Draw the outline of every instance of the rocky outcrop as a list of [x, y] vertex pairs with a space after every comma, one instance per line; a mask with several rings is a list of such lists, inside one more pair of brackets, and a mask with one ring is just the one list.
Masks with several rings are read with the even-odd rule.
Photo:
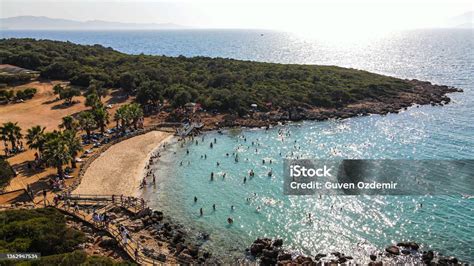
[[391, 245], [385, 248], [385, 253], [370, 254], [369, 257], [358, 262], [353, 257], [337, 251], [332, 252], [327, 254], [323, 253], [319, 253], [313, 257], [300, 254], [283, 248], [283, 239], [278, 239], [272, 240], [268, 238], [259, 238], [252, 243], [250, 247], [246, 250], [250, 256], [256, 259], [262, 265], [313, 265], [326, 264], [330, 265], [347, 264], [359, 264], [364, 263], [373, 266], [377, 266], [385, 264], [425, 264], [454, 265], [459, 264], [459, 260], [454, 257], [445, 257], [431, 250], [420, 252], [420, 245], [414, 242], [401, 242], [396, 245]]

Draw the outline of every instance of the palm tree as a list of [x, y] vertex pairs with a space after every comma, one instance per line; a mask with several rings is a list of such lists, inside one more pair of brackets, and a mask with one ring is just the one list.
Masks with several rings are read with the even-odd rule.
[[101, 101], [100, 100], [99, 96], [95, 92], [88, 95], [87, 95], [85, 103], [85, 106], [90, 107], [91, 107], [92, 110], [103, 107], [103, 105]]
[[98, 127], [99, 127], [102, 134], [104, 134], [106, 125], [109, 121], [109, 115], [106, 109], [102, 107], [101, 107], [99, 108], [98, 108], [93, 111], [94, 117]]
[[41, 155], [45, 141], [45, 136], [44, 132], [45, 128], [38, 125], [26, 130], [27, 131], [27, 136], [26, 134], [27, 144], [30, 149], [37, 149], [40, 155]]
[[76, 168], [76, 161], [75, 159], [80, 151], [84, 150], [83, 149], [81, 142], [76, 136], [76, 131], [72, 130], [67, 130], [62, 133], [62, 138], [68, 147], [69, 153], [71, 157], [71, 166], [72, 168]]
[[123, 105], [117, 110], [115, 115], [114, 118], [117, 122], [120, 121], [122, 132], [126, 132], [125, 131], [129, 125], [130, 121], [130, 117], [131, 117], [129, 109], [129, 105]]
[[140, 119], [143, 118], [143, 111], [140, 105], [136, 103], [133, 103], [128, 105], [128, 110], [130, 115], [130, 119], [131, 119], [135, 129], [138, 129], [138, 125], [137, 124]]
[[84, 111], [79, 114], [79, 123], [81, 128], [86, 131], [88, 137], [90, 137], [91, 132], [96, 126], [97, 125], [92, 112], [90, 111]]
[[61, 136], [62, 135], [58, 132], [55, 137], [51, 139], [45, 143], [43, 156], [45, 160], [48, 164], [57, 168], [57, 173], [61, 178], [64, 177], [63, 165], [68, 163], [71, 159], [71, 153], [67, 144]]
[[59, 128], [62, 128], [66, 130], [75, 130], [77, 127], [77, 122], [73, 117], [68, 115], [62, 118], [62, 122], [59, 126]]
[[17, 141], [21, 139], [22, 138], [21, 129], [17, 124], [19, 124], [17, 122], [13, 123], [14, 122], [5, 122], [7, 123], [3, 123], [3, 125], [0, 129], [3, 141], [10, 141], [12, 146], [12, 150], [16, 150]]
[[125, 115], [124, 110], [122, 107], [118, 109], [117, 110], [114, 115], [114, 120], [116, 123], [116, 128], [118, 129], [120, 125], [120, 123]]

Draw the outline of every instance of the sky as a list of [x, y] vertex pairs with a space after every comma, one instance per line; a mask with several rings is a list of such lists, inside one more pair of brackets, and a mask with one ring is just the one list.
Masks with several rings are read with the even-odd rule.
[[378, 0], [366, 1], [332, 0], [295, 1], [285, 0], [219, 0], [184, 0], [174, 1], [142, 0], [138, 1], [126, 0], [60, 0], [0, 0], [1, 17], [9, 17], [26, 15], [43, 16], [54, 18], [62, 18], [83, 21], [95, 19], [120, 22], [151, 23], [173, 23], [198, 28], [246, 28], [271, 29], [305, 33], [310, 32], [317, 34], [329, 34], [335, 31], [344, 31], [355, 34], [372, 34], [385, 31], [421, 28], [443, 27], [450, 18], [474, 10], [474, 0]]

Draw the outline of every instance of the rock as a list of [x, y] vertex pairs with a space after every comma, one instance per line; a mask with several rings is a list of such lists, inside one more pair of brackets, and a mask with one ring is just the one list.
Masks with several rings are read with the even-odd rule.
[[255, 243], [251, 245], [250, 250], [250, 251], [253, 256], [257, 256], [257, 255], [261, 254], [262, 251], [265, 247], [266, 246], [262, 243]]
[[400, 253], [400, 249], [396, 246], [392, 246], [388, 247], [384, 250], [390, 254], [395, 255], [399, 255]]
[[193, 259], [189, 254], [185, 253], [180, 253], [179, 257], [178, 255], [178, 259], [179, 259], [186, 262], [192, 262], [193, 260]]
[[103, 236], [101, 240], [98, 245], [103, 248], [112, 248], [116, 246], [117, 245], [117, 241], [114, 239], [110, 237], [107, 236]]
[[372, 266], [383, 266], [383, 263], [379, 261], [380, 262], [371, 262], [367, 265]]
[[281, 247], [283, 244], [283, 240], [281, 239], [275, 239], [272, 244], [272, 246], [277, 247]]
[[278, 256], [278, 251], [276, 250], [263, 249], [262, 252], [263, 256], [269, 258], [276, 259]]
[[377, 259], [377, 256], [373, 254], [371, 254], [370, 257], [371, 260], [374, 261]]
[[332, 252], [331, 254], [339, 258], [340, 256], [341, 258], [341, 253], [339, 252]]
[[190, 255], [193, 257], [197, 257], [199, 252], [199, 251], [198, 247], [197, 247], [193, 245], [188, 245], [187, 247], [187, 251], [188, 250]]
[[450, 263], [454, 264], [458, 264], [458, 259], [454, 257], [450, 257], [449, 260]]
[[408, 255], [412, 253], [408, 250], [404, 249], [405, 250], [401, 250], [401, 253], [404, 255]]
[[278, 254], [277, 260], [280, 261], [284, 261], [291, 260], [292, 256], [290, 253], [283, 253], [279, 255]]
[[315, 260], [318, 261], [322, 258], [328, 256], [325, 254], [320, 253], [315, 256]]
[[434, 256], [433, 250], [432, 252], [431, 250], [427, 252], [422, 255], [422, 260], [427, 264], [433, 260]]
[[179, 243], [176, 245], [176, 253], [181, 253], [185, 248], [185, 246], [183, 244]]
[[298, 256], [294, 261], [295, 263], [300, 264], [312, 264], [313, 262], [313, 261], [310, 257], [302, 256]]
[[345, 263], [347, 260], [345, 257], [341, 257], [340, 259], [339, 257], [338, 263], [341, 264]]

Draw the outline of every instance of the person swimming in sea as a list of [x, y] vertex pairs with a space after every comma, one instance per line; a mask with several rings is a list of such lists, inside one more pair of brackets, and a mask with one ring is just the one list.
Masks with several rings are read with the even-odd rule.
[[245, 178], [244, 176], [243, 183], [244, 184], [245, 184], [247, 180], [246, 176]]
[[227, 220], [228, 224], [233, 224], [233, 219], [230, 217], [228, 217]]
[[231, 205], [231, 211], [234, 211], [235, 207], [234, 209], [234, 205]]
[[195, 195], [194, 198], [194, 202], [196, 203], [198, 199]]
[[211, 141], [210, 145], [210, 148], [213, 148], [213, 143]]
[[211, 172], [211, 175], [210, 178], [212, 182], [214, 179], [214, 174], [215, 173]]

